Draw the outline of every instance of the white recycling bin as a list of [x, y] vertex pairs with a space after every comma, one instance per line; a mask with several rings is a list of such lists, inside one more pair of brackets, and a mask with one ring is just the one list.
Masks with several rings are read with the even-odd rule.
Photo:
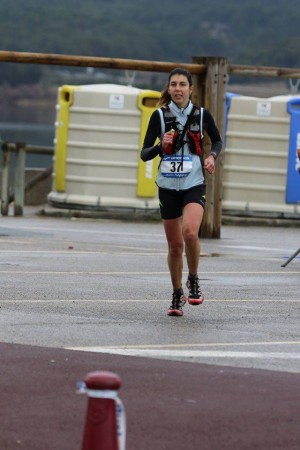
[[[300, 138], [300, 126], [299, 113], [300, 96], [279, 96], [268, 98], [260, 98], [237, 95], [227, 94], [226, 137], [224, 157], [223, 186], [223, 199], [222, 203], [223, 211], [258, 213], [281, 215], [300, 215], [300, 174], [298, 170], [296, 153]], [[289, 189], [291, 178], [293, 184]], [[290, 190], [294, 195], [289, 194]]]
[[149, 119], [160, 97], [160, 92], [113, 84], [98, 84], [100, 85], [63, 86], [59, 89], [57, 105], [53, 183], [52, 190], [48, 196], [49, 205], [63, 208], [100, 209], [110, 207], [123, 208], [158, 209], [158, 200], [155, 179], [157, 171], [158, 158], [145, 164], [140, 158], [140, 151]]

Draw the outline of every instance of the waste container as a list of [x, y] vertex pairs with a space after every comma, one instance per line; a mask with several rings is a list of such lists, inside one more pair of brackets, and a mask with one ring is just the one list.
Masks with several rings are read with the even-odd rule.
[[298, 149], [300, 149], [300, 98], [294, 98], [288, 101], [287, 108], [288, 112], [290, 115], [290, 126], [289, 149], [288, 161], [287, 170], [287, 178], [286, 201], [288, 203], [300, 203], [300, 166], [298, 154]]
[[300, 175], [296, 169], [296, 149], [300, 142], [300, 96], [277, 96], [269, 98], [261, 98], [230, 94], [227, 99], [226, 136], [226, 150], [224, 154], [223, 193], [222, 207], [224, 212], [256, 214], [261, 213], [274, 216], [291, 215], [300, 216]]
[[147, 165], [140, 160], [140, 151], [149, 119], [160, 97], [160, 92], [113, 84], [99, 84], [101, 85], [63, 86], [58, 90], [56, 121], [54, 169], [52, 190], [48, 196], [49, 205], [65, 208], [99, 209], [108, 208], [123, 208], [158, 209], [158, 201], [155, 180], [158, 162], [158, 158]]

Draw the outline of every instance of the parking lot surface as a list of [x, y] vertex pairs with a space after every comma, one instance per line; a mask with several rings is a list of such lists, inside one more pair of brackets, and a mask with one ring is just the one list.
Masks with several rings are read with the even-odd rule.
[[2, 217], [0, 228], [1, 259], [0, 264], [1, 289], [0, 294], [1, 409], [0, 417], [3, 428], [0, 439], [0, 449], [80, 449], [87, 398], [76, 393], [76, 383], [92, 370], [108, 370], [117, 373], [123, 379], [120, 394], [127, 413], [127, 449], [191, 450], [204, 449], [262, 449], [295, 450], [300, 448], [300, 433], [298, 423], [300, 408], [299, 386], [300, 382], [300, 260], [299, 255], [286, 266], [281, 266], [300, 246], [299, 227], [285, 227], [227, 225], [222, 227], [220, 240], [201, 239], [200, 281], [206, 299], [202, 306], [184, 306], [184, 317], [168, 317], [167, 311], [171, 298], [171, 288], [166, 260], [167, 248], [161, 223], [82, 218], [38, 216], [30, 210], [22, 217]]

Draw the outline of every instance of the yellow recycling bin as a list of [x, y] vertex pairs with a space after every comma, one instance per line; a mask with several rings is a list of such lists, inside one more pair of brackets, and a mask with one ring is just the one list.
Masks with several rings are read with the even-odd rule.
[[101, 85], [63, 86], [59, 89], [56, 119], [54, 169], [52, 190], [48, 196], [49, 204], [58, 207], [69, 208], [74, 207], [98, 209], [110, 207], [122, 207], [148, 209], [158, 209], [157, 189], [155, 184], [158, 162], [158, 158], [148, 163], [144, 163], [140, 158], [140, 151], [150, 116], [156, 108], [160, 92], [113, 84], [99, 84]]

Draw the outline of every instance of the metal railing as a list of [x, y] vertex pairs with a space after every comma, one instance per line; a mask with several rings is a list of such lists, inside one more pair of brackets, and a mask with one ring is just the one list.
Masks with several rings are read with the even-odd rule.
[[[32, 179], [25, 185], [26, 154], [28, 153], [54, 156], [54, 149], [51, 147], [45, 147], [32, 145], [28, 145], [24, 143], [16, 143], [4, 142], [1, 147], [3, 154], [1, 193], [1, 213], [4, 217], [8, 215], [10, 203], [14, 202], [14, 216], [22, 216], [23, 214], [25, 192], [31, 188], [37, 183], [49, 176], [52, 172], [52, 166], [49, 167]], [[11, 173], [12, 169], [14, 173], [14, 179], [13, 186], [11, 186]], [[11, 156], [14, 152], [16, 155], [14, 162]]]

